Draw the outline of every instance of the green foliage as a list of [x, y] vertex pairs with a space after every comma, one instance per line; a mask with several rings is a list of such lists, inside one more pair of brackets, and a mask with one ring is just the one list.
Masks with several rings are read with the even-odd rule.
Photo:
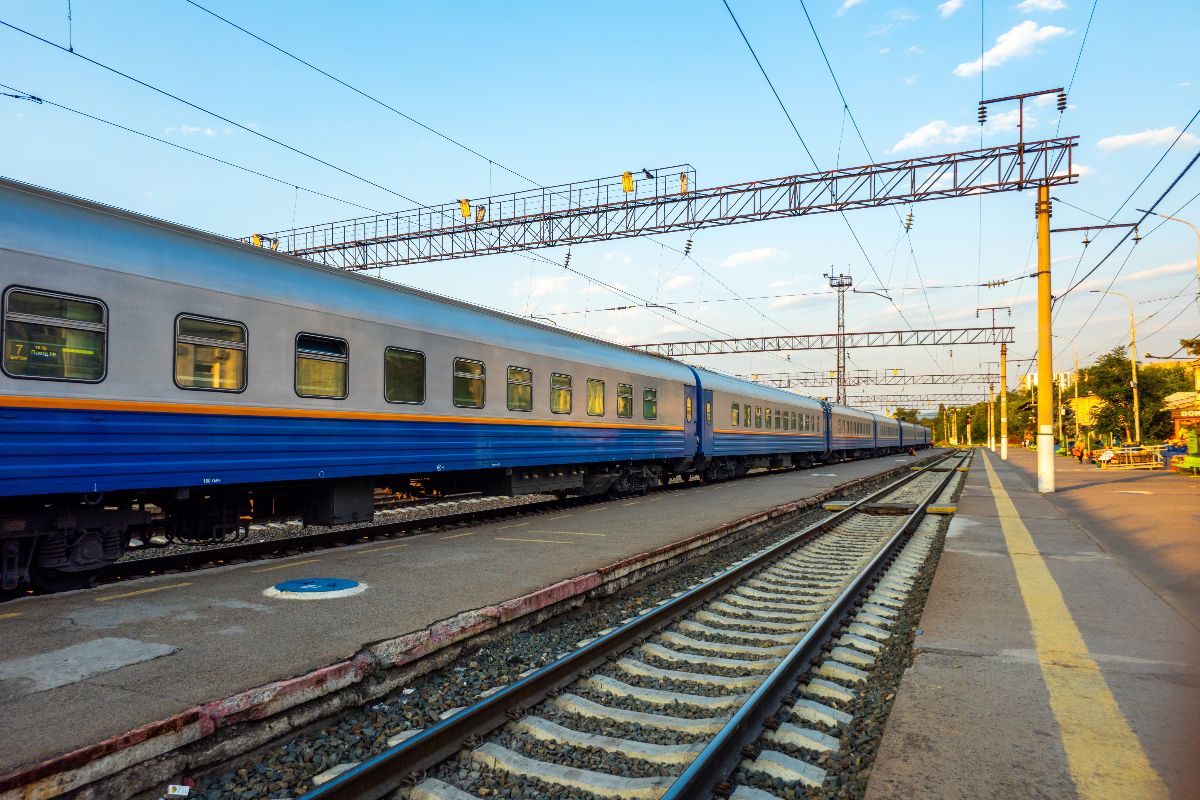
[[[1132, 441], [1134, 437], [1133, 401], [1131, 365], [1124, 348], [1119, 346], [1098, 358], [1094, 364], [1083, 370], [1081, 390], [1099, 397], [1106, 403], [1094, 416], [1092, 422], [1095, 432], [1105, 435], [1114, 435], [1125, 441]], [[1178, 367], [1139, 367], [1138, 381], [1141, 427], [1143, 441], [1158, 441], [1170, 436], [1172, 428], [1169, 412], [1165, 410], [1163, 400], [1168, 394], [1189, 389], [1190, 385], [1185, 369]]]
[[897, 407], [894, 413], [894, 417], [898, 420], [911, 423], [919, 423], [919, 411], [915, 408], [911, 408]]

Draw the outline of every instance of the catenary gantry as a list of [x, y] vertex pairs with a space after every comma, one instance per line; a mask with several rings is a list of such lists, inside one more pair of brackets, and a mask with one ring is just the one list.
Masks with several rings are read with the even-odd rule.
[[680, 165], [548, 187], [306, 227], [270, 234], [264, 238], [282, 251], [345, 269], [362, 269], [518, 251], [856, 209], [1019, 190], [1034, 184], [1049, 186], [1072, 183], [1072, 153], [1078, 137], [1070, 136], [705, 188], [697, 187], [694, 168]]

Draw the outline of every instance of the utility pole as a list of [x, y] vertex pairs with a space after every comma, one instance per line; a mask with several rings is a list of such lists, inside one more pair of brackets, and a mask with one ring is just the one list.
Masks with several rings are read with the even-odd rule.
[[1050, 240], [1050, 224], [1051, 208], [1049, 186], [1041, 185], [1037, 187], [1036, 210], [1038, 237], [1038, 397], [1037, 434], [1038, 492], [1051, 494], [1055, 491], [1053, 414], [1053, 353], [1051, 304], [1052, 298]]
[[829, 285], [837, 291], [838, 299], [836, 350], [836, 379], [837, 383], [836, 388], [837, 403], [842, 405], [846, 404], [846, 357], [845, 334], [845, 293], [854, 284], [850, 275], [828, 273], [823, 275], [828, 279]]
[[967, 411], [965, 415], [967, 444], [968, 448], [973, 448], [973, 437], [971, 423], [971, 416], [970, 411]]
[[[1080, 448], [1079, 439], [1079, 349], [1075, 348], [1075, 402], [1074, 406], [1075, 416], [1075, 446]], [[1083, 450], [1087, 450], [1085, 446]]]
[[957, 407], [952, 410], [952, 428], [950, 440], [951, 446], [958, 446], [958, 420]]
[[[1006, 344], [1001, 344], [1001, 358], [1000, 362], [1001, 374], [1001, 436], [1003, 440], [1001, 446], [1001, 460], [1007, 460], [1007, 430], [1006, 375], [1005, 366]], [[994, 404], [991, 384], [989, 384], [989, 447], [994, 453], [995, 445]], [[979, 318], [981, 313], [985, 311], [990, 312], [993, 328], [995, 325], [996, 311], [1005, 311], [1011, 319], [1012, 307], [982, 307], [976, 309], [976, 317]]]
[[1000, 456], [1002, 461], [1008, 461], [1008, 428], [1007, 405], [1007, 344], [1001, 344], [1000, 355], [1000, 382], [1001, 386], [1000, 401]]
[[994, 384], [989, 383], [988, 408], [988, 423], [987, 428], [988, 446], [991, 451], [995, 453], [995, 446], [994, 407]]

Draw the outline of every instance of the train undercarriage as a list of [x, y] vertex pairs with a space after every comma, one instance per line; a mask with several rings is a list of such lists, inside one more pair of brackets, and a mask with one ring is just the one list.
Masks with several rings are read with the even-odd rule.
[[[393, 476], [247, 486], [210, 487], [0, 500], [0, 588], [10, 593], [30, 584], [47, 592], [89, 587], [99, 574], [126, 552], [133, 538], [144, 542], [157, 535], [168, 541], [194, 543], [226, 540], [254, 523], [299, 518], [306, 525], [333, 525], [369, 521], [374, 517], [376, 488], [384, 487], [409, 499], [473, 490], [496, 496], [547, 494], [560, 496], [634, 496], [678, 478], [715, 482], [741, 478], [752, 470], [802, 468], [825, 462], [826, 455], [805, 453], [734, 457], [688, 458], [663, 461], [562, 465], [441, 473], [430, 476]], [[874, 454], [868, 451], [851, 457]]]

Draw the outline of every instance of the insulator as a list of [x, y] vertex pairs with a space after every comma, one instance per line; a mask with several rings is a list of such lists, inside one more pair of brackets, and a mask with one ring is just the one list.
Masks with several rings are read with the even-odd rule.
[[1137, 226], [1134, 226], [1134, 232], [1133, 241], [1135, 245], [1141, 241], [1143, 237], [1141, 237]]
[[1065, 92], [1059, 92], [1057, 98], [1057, 109], [1060, 113], [1066, 110], [1067, 106], [1067, 97]]
[[693, 240], [690, 236], [686, 241], [683, 249], [683, 253], [685, 257], [689, 255], [693, 245]]
[[572, 255], [570, 249], [565, 256], [564, 263], [564, 267], [569, 267], [571, 260]]
[[981, 104], [978, 109], [978, 116], [979, 124], [982, 125], [986, 123], [987, 117], [987, 109], [986, 105]]
[[914, 216], [913, 212], [914, 211], [910, 210], [905, 221], [904, 226], [905, 231], [911, 231], [913, 226]]

